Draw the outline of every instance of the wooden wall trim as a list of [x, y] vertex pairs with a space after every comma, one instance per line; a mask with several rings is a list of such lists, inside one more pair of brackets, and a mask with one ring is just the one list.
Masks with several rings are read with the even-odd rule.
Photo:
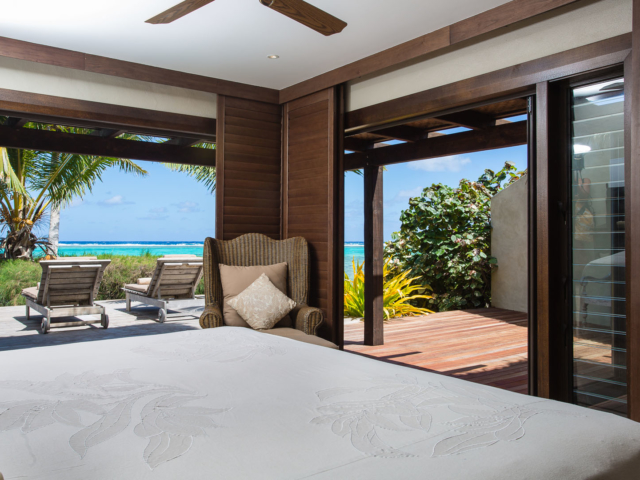
[[485, 102], [511, 95], [524, 95], [534, 92], [537, 83], [556, 80], [588, 71], [599, 69], [622, 63], [631, 50], [631, 33], [605, 40], [468, 79], [349, 112], [346, 116], [345, 129], [352, 131], [370, 126], [402, 121], [407, 119], [455, 109], [468, 108], [472, 103]]
[[344, 248], [345, 242], [345, 199], [344, 150], [344, 120], [346, 105], [346, 84], [336, 86], [336, 110], [337, 118], [334, 127], [334, 134], [336, 141], [336, 163], [335, 167], [336, 201], [333, 212], [335, 219], [335, 240], [336, 256], [334, 266], [336, 278], [335, 301], [335, 317], [336, 319], [335, 334], [339, 348], [344, 350], [344, 268], [345, 252]]
[[0, 89], [0, 114], [17, 117], [26, 116], [30, 119], [63, 123], [67, 122], [77, 126], [98, 127], [105, 127], [114, 126], [127, 128], [135, 133], [146, 133], [152, 135], [161, 135], [167, 132], [182, 133], [204, 139], [215, 140], [216, 123], [214, 119], [115, 105], [4, 89]]
[[629, 418], [640, 422], [640, 261], [640, 256], [634, 246], [640, 242], [640, 55], [640, 0], [633, 0], [633, 50], [625, 65], [625, 94], [628, 95], [625, 119], [625, 170], [626, 226], [626, 234], [627, 326], [628, 410]]
[[581, 0], [514, 0], [508, 3], [404, 43], [292, 86], [280, 91], [280, 102], [285, 103], [323, 89], [361, 77], [443, 49], [510, 25], [539, 15]]
[[537, 318], [536, 322], [537, 332], [537, 396], [544, 398], [550, 398], [550, 349], [549, 338], [550, 334], [549, 301], [549, 266], [548, 259], [550, 255], [549, 202], [549, 130], [548, 126], [549, 110], [548, 106], [549, 86], [548, 82], [543, 82], [537, 85], [536, 94], [536, 119], [537, 123], [536, 150], [536, 200], [537, 216], [536, 220], [537, 270], [537, 302], [536, 306]]
[[569, 314], [572, 300], [572, 273], [569, 248], [571, 241], [567, 220], [572, 208], [571, 204], [569, 164], [571, 147], [569, 116], [569, 82], [554, 83], [541, 81], [536, 90], [536, 180], [536, 262], [536, 286], [537, 300], [536, 304], [537, 396], [568, 402], [572, 401], [572, 370], [571, 363], [573, 320]]
[[0, 37], [0, 56], [12, 58], [61, 67], [141, 81], [230, 96], [271, 103], [279, 103], [279, 94], [277, 90], [234, 82], [215, 78], [192, 74], [99, 56], [42, 45], [13, 39], [5, 37]]
[[282, 199], [281, 208], [281, 238], [285, 239], [289, 238], [288, 234], [289, 204], [289, 183], [288, 154], [289, 135], [288, 131], [289, 121], [289, 104], [282, 105], [282, 149], [281, 170], [282, 174], [281, 189], [281, 195]]
[[224, 240], [224, 208], [225, 186], [225, 172], [224, 168], [225, 150], [226, 100], [225, 96], [219, 95], [217, 101], [217, 116], [216, 169], [216, 196], [215, 237], [219, 240]]

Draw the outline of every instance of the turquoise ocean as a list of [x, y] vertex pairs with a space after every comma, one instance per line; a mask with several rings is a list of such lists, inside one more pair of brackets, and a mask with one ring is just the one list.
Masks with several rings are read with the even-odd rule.
[[[200, 242], [156, 242], [152, 241], [146, 242], [79, 242], [60, 242], [59, 247], [59, 254], [65, 256], [97, 255], [104, 254], [139, 256], [147, 252], [155, 256], [160, 256], [170, 254], [195, 254], [201, 256], [203, 251], [203, 244]], [[352, 258], [361, 263], [364, 261], [364, 244], [361, 242], [347, 242], [345, 245], [345, 273], [353, 276]]]

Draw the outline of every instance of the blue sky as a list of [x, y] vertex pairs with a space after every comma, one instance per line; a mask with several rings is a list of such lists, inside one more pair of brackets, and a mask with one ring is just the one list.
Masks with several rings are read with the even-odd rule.
[[[138, 162], [150, 174], [146, 177], [138, 177], [111, 169], [103, 177], [103, 182], [96, 185], [92, 193], [63, 210], [61, 214], [60, 237], [61, 242], [78, 241], [200, 241], [215, 234], [215, 198], [200, 184], [185, 174], [171, 171], [163, 165], [150, 162]], [[499, 171], [507, 160], [514, 162], [519, 170], [525, 170], [527, 163], [527, 150], [525, 146], [413, 162], [389, 166], [384, 176], [385, 241], [400, 228], [399, 216], [402, 210], [407, 208], [409, 198], [419, 195], [424, 188], [434, 183], [456, 186], [462, 178], [476, 179], [488, 168]], [[363, 211], [363, 178], [349, 172], [345, 179], [345, 241], [362, 241], [364, 228]]]
[[215, 198], [203, 186], [185, 174], [171, 171], [162, 164], [142, 161], [138, 164], [149, 172], [149, 176], [141, 177], [122, 173], [114, 169], [107, 171], [103, 178], [103, 182], [96, 185], [92, 194], [87, 195], [82, 201], [78, 200], [61, 212], [60, 242], [75, 241], [203, 241], [206, 237], [215, 235]]

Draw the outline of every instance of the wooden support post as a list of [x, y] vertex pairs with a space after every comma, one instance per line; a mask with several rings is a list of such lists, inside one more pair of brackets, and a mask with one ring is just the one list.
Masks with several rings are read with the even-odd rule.
[[568, 314], [571, 295], [571, 273], [569, 269], [568, 248], [557, 248], [571, 244], [566, 220], [571, 208], [568, 190], [570, 181], [567, 171], [569, 144], [566, 108], [569, 100], [567, 96], [568, 86], [558, 85], [542, 82], [537, 85], [536, 96], [536, 157], [535, 161], [536, 215], [536, 318], [533, 324], [536, 331], [536, 350], [537, 396], [563, 401], [571, 401], [572, 396], [571, 381], [571, 343], [572, 323]]
[[627, 295], [626, 299], [627, 315], [628, 416], [633, 420], [640, 421], [640, 323], [640, 257], [634, 247], [640, 239], [640, 168], [640, 0], [633, 0], [633, 10], [632, 51], [625, 64], [625, 92], [626, 98], [625, 125], [625, 164], [626, 256], [626, 273]]
[[365, 331], [364, 344], [370, 346], [384, 345], [383, 324], [384, 319], [383, 304], [384, 285], [383, 270], [384, 265], [383, 202], [383, 167], [368, 167], [364, 168], [365, 228]]

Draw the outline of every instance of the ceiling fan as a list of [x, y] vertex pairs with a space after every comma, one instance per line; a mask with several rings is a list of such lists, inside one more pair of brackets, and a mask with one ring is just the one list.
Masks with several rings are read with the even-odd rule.
[[[326, 36], [329, 36], [341, 32], [347, 25], [347, 23], [302, 0], [258, 0], [261, 4], [298, 22]], [[146, 23], [155, 24], [168, 24], [214, 1], [215, 0], [187, 0], [146, 21]]]

